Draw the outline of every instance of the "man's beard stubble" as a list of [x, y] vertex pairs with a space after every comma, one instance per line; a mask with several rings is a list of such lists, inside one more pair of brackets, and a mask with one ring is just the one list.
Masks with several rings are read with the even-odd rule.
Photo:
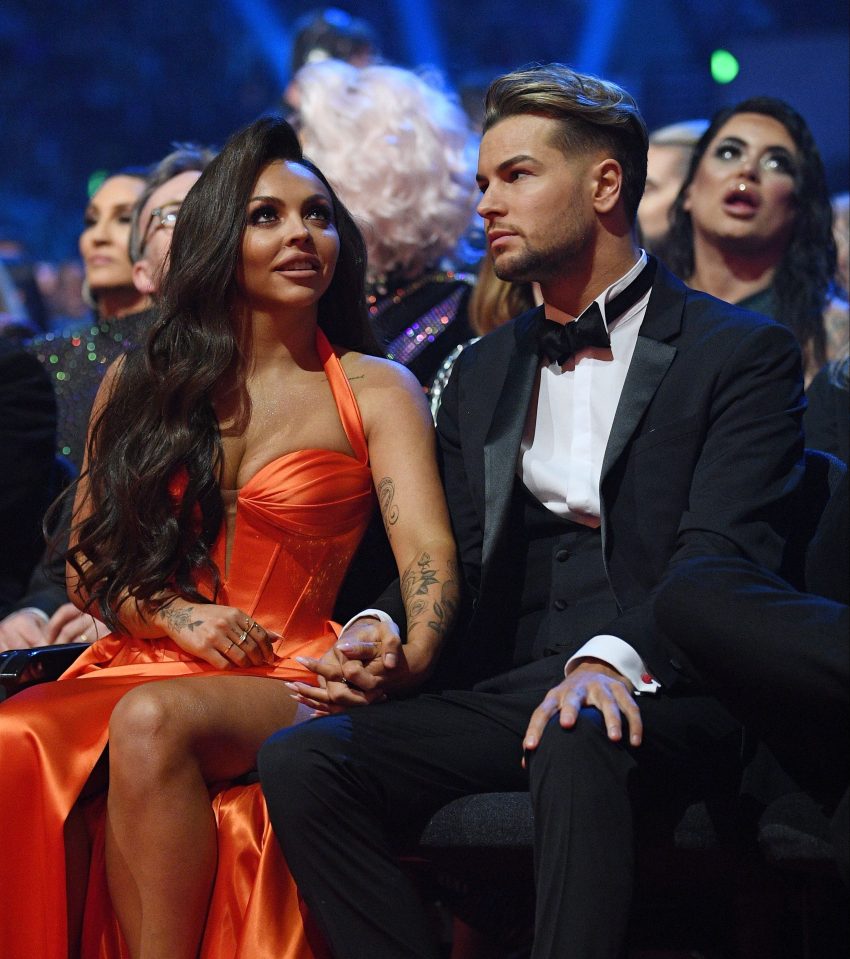
[[494, 259], [494, 272], [499, 279], [509, 282], [526, 283], [538, 282], [544, 284], [571, 274], [587, 245], [587, 236], [583, 233], [569, 235], [569, 230], [564, 230], [564, 236], [558, 241], [552, 242], [543, 247], [535, 248], [526, 240], [523, 249], [513, 254], [504, 253], [499, 257]]

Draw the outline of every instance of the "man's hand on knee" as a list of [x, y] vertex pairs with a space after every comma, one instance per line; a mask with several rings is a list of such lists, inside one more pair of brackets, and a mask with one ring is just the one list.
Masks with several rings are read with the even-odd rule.
[[629, 729], [629, 741], [632, 746], [638, 746], [642, 739], [643, 728], [640, 713], [633, 697], [631, 684], [612, 667], [599, 661], [587, 660], [577, 665], [566, 679], [549, 691], [532, 715], [523, 742], [524, 750], [533, 750], [538, 746], [544, 729], [552, 717], [559, 713], [559, 724], [566, 729], [575, 725], [581, 709], [588, 706], [596, 707], [602, 714], [609, 740], [617, 742], [622, 739], [624, 717]]

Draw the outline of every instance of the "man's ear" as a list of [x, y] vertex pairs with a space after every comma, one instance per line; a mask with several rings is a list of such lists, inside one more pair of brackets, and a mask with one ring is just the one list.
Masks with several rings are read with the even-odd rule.
[[157, 293], [157, 287], [154, 280], [149, 262], [143, 258], [132, 265], [132, 277], [134, 285], [139, 292], [144, 294], [151, 295]]
[[612, 158], [607, 158], [595, 164], [594, 173], [594, 179], [595, 187], [593, 200], [595, 210], [599, 213], [609, 213], [613, 210], [621, 196], [623, 175], [621, 166], [618, 161]]

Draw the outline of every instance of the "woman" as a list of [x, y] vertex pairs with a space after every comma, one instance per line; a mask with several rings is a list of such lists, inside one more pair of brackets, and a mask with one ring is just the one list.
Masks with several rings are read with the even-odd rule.
[[132, 210], [145, 185], [144, 177], [135, 173], [121, 173], [107, 178], [91, 197], [85, 211], [79, 247], [85, 270], [85, 287], [95, 308], [95, 316], [87, 321], [78, 321], [55, 332], [36, 337], [27, 343], [27, 350], [36, 355], [50, 374], [57, 396], [58, 411], [57, 448], [62, 455], [70, 459], [79, 471], [82, 462], [89, 412], [105, 369], [124, 350], [140, 342], [151, 319], [149, 298], [133, 285], [129, 246]]
[[471, 336], [465, 309], [474, 277], [445, 268], [444, 261], [453, 254], [472, 217], [475, 190], [473, 138], [465, 114], [448, 94], [416, 74], [398, 67], [373, 65], [360, 69], [340, 61], [328, 60], [306, 65], [296, 75], [299, 133], [305, 153], [319, 164], [363, 229], [368, 249], [368, 304], [373, 329], [386, 355], [407, 366], [426, 388], [448, 352]]
[[845, 349], [850, 333], [847, 303], [830, 301], [829, 290], [835, 266], [835, 245], [831, 230], [830, 202], [820, 155], [804, 119], [783, 101], [758, 96], [717, 112], [696, 147], [687, 178], [674, 205], [667, 265], [691, 286], [774, 318], [793, 329], [803, 350], [806, 385], [822, 365]]
[[[294, 888], [270, 832], [258, 786], [231, 785], [253, 769], [258, 746], [276, 729], [309, 717], [297, 694], [316, 677], [308, 667], [337, 637], [328, 619], [334, 595], [371, 512], [375, 486], [400, 573], [412, 581], [406, 646], [395, 637], [368, 649], [383, 683], [370, 697], [351, 691], [350, 703], [377, 697], [427, 676], [444, 631], [456, 601], [454, 549], [436, 467], [429, 413], [415, 379], [395, 364], [367, 355], [371, 344], [363, 294], [365, 253], [357, 229], [319, 171], [304, 159], [288, 124], [263, 118], [235, 136], [188, 194], [175, 229], [161, 312], [145, 347], [110, 368], [93, 411], [86, 467], [77, 494], [68, 581], [72, 595], [99, 613], [115, 632], [95, 643], [59, 682], [20, 693], [0, 709], [3, 763], [0, 820], [27, 838], [27, 848], [3, 859], [0, 880], [22, 902], [11, 930], [0, 925], [5, 958], [66, 956], [62, 835], [66, 838], [71, 949], [79, 940], [75, 921], [87, 862], [89, 873], [81, 946], [84, 957], [281, 959], [310, 956]], [[100, 792], [107, 737], [109, 742], [107, 801]], [[123, 947], [111, 925], [110, 896], [125, 940]]]

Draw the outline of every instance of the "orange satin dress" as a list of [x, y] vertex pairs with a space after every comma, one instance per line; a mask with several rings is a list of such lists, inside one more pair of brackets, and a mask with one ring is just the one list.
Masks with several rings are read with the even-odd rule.
[[[25, 690], [0, 705], [0, 951], [2, 959], [67, 959], [64, 822], [106, 745], [110, 714], [123, 693], [139, 683], [191, 674], [229, 676], [184, 652], [168, 638], [147, 640], [110, 634], [92, 645], [59, 681]], [[300, 450], [270, 462], [239, 490], [228, 572], [218, 601], [238, 607], [282, 637], [276, 644], [277, 664], [239, 669], [239, 674], [312, 681], [310, 674], [291, 658], [298, 655], [320, 656], [337, 636], [329, 616], [344, 573], [369, 520], [374, 500], [365, 435], [356, 401], [336, 355], [320, 331], [316, 342], [354, 457], [329, 450]], [[310, 959], [325, 952], [320, 940], [305, 932], [301, 903], [270, 826], [259, 785], [223, 785], [210, 791], [218, 829], [218, 865], [201, 954], [202, 959]], [[125, 959], [128, 955], [108, 896], [104, 859], [105, 796], [81, 801], [93, 845], [83, 931], [83, 959]], [[225, 536], [222, 532], [213, 553], [219, 569], [225, 570]]]

